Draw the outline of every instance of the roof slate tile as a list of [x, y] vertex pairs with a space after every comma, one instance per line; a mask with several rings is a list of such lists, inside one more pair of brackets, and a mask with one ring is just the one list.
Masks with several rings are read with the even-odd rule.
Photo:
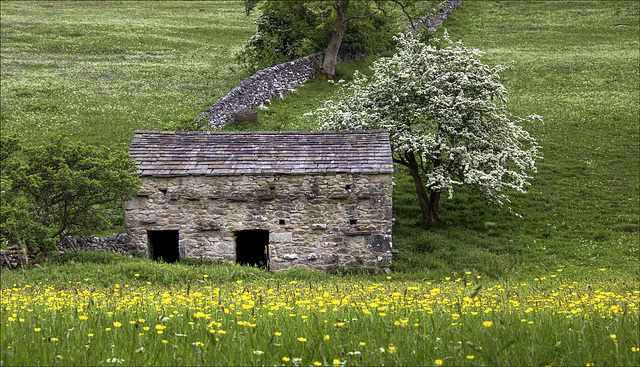
[[301, 131], [279, 132], [179, 132], [157, 131], [136, 131], [129, 152], [138, 165], [141, 176], [231, 175], [267, 173], [272, 174], [344, 173], [393, 173], [392, 157], [388, 133], [384, 130], [368, 130], [366, 131], [321, 131], [307, 132]]

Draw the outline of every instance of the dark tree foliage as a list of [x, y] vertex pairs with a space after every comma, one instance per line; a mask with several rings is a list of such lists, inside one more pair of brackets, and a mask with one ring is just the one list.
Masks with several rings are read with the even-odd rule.
[[5, 239], [16, 240], [24, 239], [37, 247], [68, 235], [89, 235], [110, 225], [109, 216], [116, 207], [119, 213], [122, 200], [130, 198], [137, 193], [140, 182], [136, 172], [136, 166], [126, 153], [87, 145], [77, 142], [72, 142], [65, 138], [55, 137], [41, 146], [23, 148], [19, 158], [4, 153], [12, 146], [18, 146], [15, 139], [2, 139], [2, 218], [0, 224], [0, 236]]
[[257, 33], [252, 37], [244, 51], [238, 56], [254, 70], [288, 61], [320, 51], [325, 51], [327, 56], [323, 65], [323, 73], [332, 79], [335, 73], [335, 65], [339, 56], [370, 54], [388, 49], [393, 46], [393, 37], [398, 31], [395, 27], [397, 16], [413, 9], [414, 0], [381, 1], [355, 0], [312, 1], [308, 0], [266, 0], [259, 5], [257, 0], [244, 0], [248, 13], [258, 6], [263, 13], [257, 21]]

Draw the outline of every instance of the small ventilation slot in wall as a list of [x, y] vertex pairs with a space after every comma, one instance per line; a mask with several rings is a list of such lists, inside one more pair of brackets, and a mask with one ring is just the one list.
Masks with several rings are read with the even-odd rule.
[[356, 225], [357, 223], [357, 219], [350, 219], [349, 222], [351, 225]]
[[282, 225], [286, 224], [286, 221], [284, 219], [280, 219], [279, 222], [280, 225]]
[[351, 188], [352, 188], [350, 184], [346, 184], [348, 185], [345, 185], [345, 190], [351, 190]]
[[277, 188], [275, 186], [271, 186], [270, 185], [269, 190], [273, 191]]
[[167, 193], [168, 189], [164, 188], [165, 189], [159, 189], [159, 191], [163, 193], [165, 196]]

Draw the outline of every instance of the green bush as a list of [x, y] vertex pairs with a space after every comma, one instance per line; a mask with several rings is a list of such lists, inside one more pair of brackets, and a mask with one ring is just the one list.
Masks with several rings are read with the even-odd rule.
[[0, 235], [1, 239], [15, 241], [26, 240], [32, 252], [52, 250], [54, 242], [65, 236], [88, 235], [121, 222], [120, 209], [122, 201], [131, 197], [138, 191], [140, 182], [136, 172], [136, 166], [125, 152], [90, 146], [80, 142], [73, 142], [63, 137], [54, 137], [41, 146], [23, 148], [19, 157], [5, 153], [11, 146], [19, 146], [14, 138], [2, 139], [2, 150], [3, 172], [0, 177], [2, 188]]

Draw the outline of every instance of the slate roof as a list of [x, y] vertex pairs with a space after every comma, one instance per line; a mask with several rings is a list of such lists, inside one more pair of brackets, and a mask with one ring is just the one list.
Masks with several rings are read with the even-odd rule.
[[136, 131], [130, 147], [129, 153], [137, 164], [140, 176], [169, 176], [263, 174], [351, 173], [393, 173], [393, 167], [389, 136], [386, 130], [368, 130], [364, 131], [317, 131], [309, 132], [299, 131], [277, 132], [180, 132], [158, 131]]

